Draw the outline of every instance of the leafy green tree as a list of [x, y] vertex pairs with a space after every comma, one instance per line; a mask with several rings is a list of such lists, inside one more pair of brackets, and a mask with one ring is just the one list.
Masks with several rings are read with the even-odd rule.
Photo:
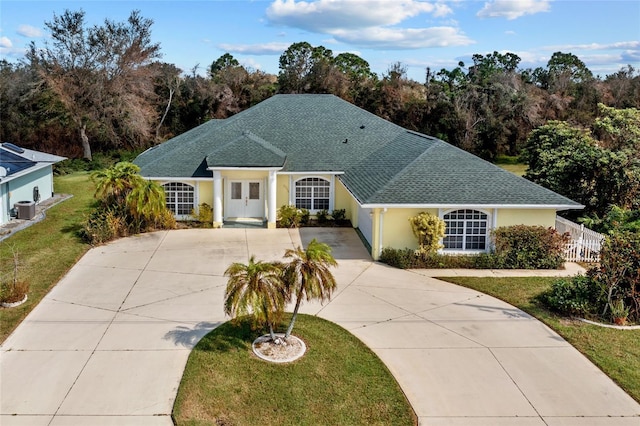
[[261, 326], [265, 324], [269, 327], [270, 337], [275, 342], [274, 326], [281, 320], [284, 310], [284, 306], [287, 299], [286, 289], [282, 280], [282, 266], [276, 263], [256, 261], [254, 256], [250, 257], [248, 264], [234, 263], [225, 270], [224, 275], [229, 277], [225, 293], [224, 312], [234, 318], [251, 314], [255, 325]]
[[337, 262], [332, 255], [330, 246], [313, 239], [304, 250], [300, 247], [286, 250], [284, 257], [291, 260], [284, 267], [284, 279], [289, 297], [295, 296], [296, 302], [291, 320], [285, 335], [285, 339], [291, 335], [302, 299], [311, 300], [316, 299], [322, 302], [330, 299], [333, 291], [337, 287], [337, 283], [330, 269], [337, 266]]
[[334, 69], [333, 60], [333, 51], [322, 46], [314, 47], [307, 42], [299, 42], [291, 45], [279, 58], [279, 65], [280, 71], [278, 77], [279, 92], [284, 93], [320, 93], [327, 92], [326, 88], [330, 85], [329, 81], [332, 75]]
[[555, 52], [548, 61], [547, 66], [551, 87], [556, 86], [557, 89], [564, 88], [569, 83], [576, 84], [585, 82], [593, 78], [593, 74], [586, 66], [583, 61], [579, 59], [576, 55], [569, 53]]
[[370, 78], [374, 78], [375, 74], [371, 70], [368, 62], [356, 54], [347, 52], [344, 52], [339, 54], [335, 57], [333, 62], [338, 69], [340, 71], [348, 77], [351, 82], [356, 83], [360, 83]]
[[603, 216], [611, 204], [627, 208], [637, 208], [640, 202], [640, 160], [632, 156], [628, 150], [610, 150], [601, 147], [588, 131], [573, 127], [565, 122], [552, 121], [534, 130], [529, 138], [522, 157], [529, 166], [525, 177], [585, 205], [585, 214]]
[[640, 158], [640, 109], [633, 108], [621, 109], [612, 108], [601, 103], [597, 105], [601, 116], [595, 119], [594, 126], [595, 132], [598, 136], [600, 141], [604, 142], [606, 147], [613, 149], [629, 149], [636, 152]]
[[219, 72], [225, 69], [234, 68], [240, 67], [240, 63], [229, 53], [225, 53], [215, 61], [211, 64], [209, 72], [211, 78], [215, 78]]

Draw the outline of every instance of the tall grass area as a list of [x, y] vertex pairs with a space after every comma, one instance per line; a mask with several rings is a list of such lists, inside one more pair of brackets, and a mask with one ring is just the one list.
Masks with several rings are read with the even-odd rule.
[[251, 342], [262, 333], [252, 330], [247, 319], [236, 326], [229, 322], [223, 324], [204, 337], [191, 352], [178, 392], [173, 412], [175, 425], [386, 425], [416, 425], [416, 417], [399, 386], [387, 368], [374, 353], [348, 331], [333, 323], [314, 316], [299, 315], [294, 333], [307, 344], [307, 352], [299, 360], [286, 364], [275, 364], [260, 360], [251, 353]]
[[582, 353], [625, 390], [632, 397], [640, 403], [640, 330], [619, 330], [592, 325], [559, 316], [547, 310], [537, 298], [542, 293], [551, 288], [551, 284], [556, 278], [531, 277], [525, 278], [495, 278], [463, 277], [447, 277], [439, 279], [474, 289], [502, 300], [532, 315], [546, 324]]
[[77, 236], [77, 232], [94, 202], [95, 187], [87, 172], [77, 172], [68, 175], [55, 177], [54, 186], [56, 193], [73, 195], [74, 196], [47, 210], [44, 220], [14, 234], [0, 243], [0, 272], [4, 275], [12, 270], [13, 250], [17, 253], [20, 264], [19, 277], [29, 283], [28, 301], [22, 305], [12, 308], [0, 308], [0, 341], [4, 341], [7, 337], [48, 292], [90, 247]]

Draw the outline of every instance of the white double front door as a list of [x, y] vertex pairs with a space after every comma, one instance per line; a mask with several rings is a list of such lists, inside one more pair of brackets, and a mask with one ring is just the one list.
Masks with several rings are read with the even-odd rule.
[[227, 218], [264, 218], [264, 204], [263, 197], [262, 182], [257, 180], [231, 180], [228, 187], [229, 195], [227, 198], [226, 215]]

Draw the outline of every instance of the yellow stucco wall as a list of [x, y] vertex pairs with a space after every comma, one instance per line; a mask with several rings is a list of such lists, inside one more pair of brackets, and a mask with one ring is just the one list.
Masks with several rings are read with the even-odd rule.
[[415, 216], [421, 212], [425, 212], [438, 216], [438, 209], [400, 209], [387, 209], [387, 212], [383, 214], [383, 230], [382, 247], [392, 247], [400, 249], [405, 248], [417, 248], [417, 240], [412, 232], [409, 218]]
[[556, 210], [552, 209], [500, 209], [498, 211], [496, 225], [499, 227], [517, 225], [522, 224], [549, 227], [555, 227]]
[[[338, 210], [341, 209], [345, 209], [346, 218], [354, 222], [354, 212], [357, 212], [357, 204], [355, 200], [340, 181], [336, 177], [335, 182], [335, 202], [334, 209]], [[357, 217], [355, 219], [357, 222]]]
[[[417, 241], [411, 230], [408, 219], [423, 211], [436, 215], [438, 215], [438, 209], [388, 209], [383, 216], [383, 228], [382, 247], [406, 248], [417, 248]], [[497, 213], [496, 222], [496, 227], [509, 226], [522, 224], [549, 227], [555, 227], [556, 210], [552, 209], [499, 209]], [[489, 214], [493, 214], [493, 210], [488, 210]]]
[[199, 187], [199, 204], [205, 203], [209, 205], [209, 206], [213, 206], [213, 181], [200, 181], [198, 185]]
[[276, 198], [277, 202], [276, 207], [278, 209], [283, 206], [289, 204], [289, 184], [290, 180], [289, 175], [277, 175], [277, 187]]

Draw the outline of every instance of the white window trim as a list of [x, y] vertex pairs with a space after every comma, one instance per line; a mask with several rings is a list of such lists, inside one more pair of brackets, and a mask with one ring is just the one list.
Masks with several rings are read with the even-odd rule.
[[[438, 215], [441, 220], [444, 220], [444, 216], [449, 213], [461, 210], [473, 210], [487, 215], [487, 230], [485, 235], [486, 239], [485, 250], [473, 249], [447, 249], [443, 248], [438, 251], [443, 254], [466, 255], [480, 254], [489, 252], [491, 249], [491, 233], [495, 226], [495, 218], [497, 217], [497, 213], [496, 209], [492, 209], [492, 211], [480, 208], [468, 207], [463, 208], [450, 208], [446, 209], [440, 208], [438, 210]], [[444, 238], [440, 238], [439, 242], [442, 246]]]
[[[331, 212], [334, 210], [334, 206], [335, 178], [332, 174], [329, 179], [324, 176], [316, 175], [304, 175], [294, 178], [292, 174], [290, 176], [289, 204], [295, 206], [296, 202], [296, 186], [297, 182], [309, 178], [316, 178], [321, 179], [329, 183], [329, 206], [328, 211]], [[316, 214], [321, 210], [315, 209], [309, 209], [310, 214]]]
[[[195, 182], [195, 185], [187, 182], [181, 181], [175, 181], [165, 181], [160, 183], [164, 190], [164, 185], [174, 183], [178, 183], [189, 186], [189, 187], [193, 188], [194, 193], [194, 197], [192, 209], [193, 210], [197, 211], [199, 204], [199, 182]], [[177, 220], [190, 220], [194, 218], [191, 214], [185, 215], [179, 215], [171, 210]]]

